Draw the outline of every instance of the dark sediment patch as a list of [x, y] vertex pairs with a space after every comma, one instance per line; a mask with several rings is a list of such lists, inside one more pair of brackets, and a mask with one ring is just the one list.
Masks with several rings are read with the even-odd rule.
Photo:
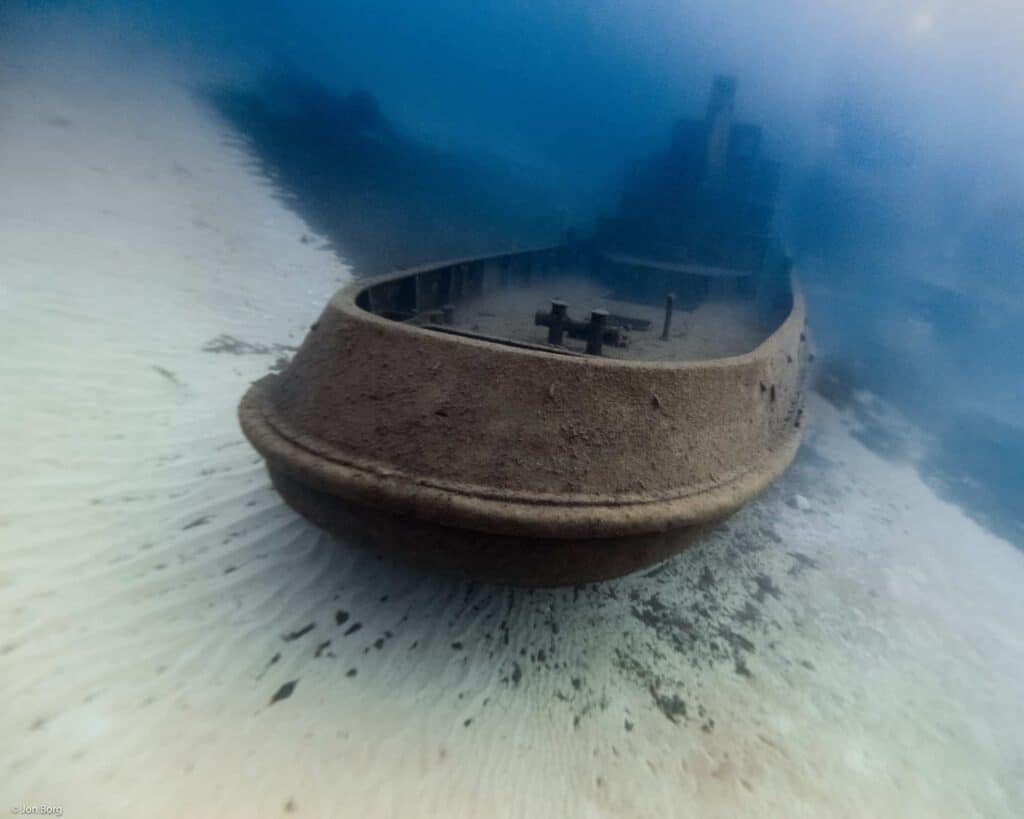
[[788, 555], [794, 560], [793, 564], [787, 572], [788, 575], [795, 577], [810, 569], [817, 569], [819, 565], [817, 561], [803, 553], [797, 552], [789, 552]]
[[175, 385], [180, 387], [184, 387], [184, 384], [175, 373], [163, 367], [156, 365], [152, 365], [152, 369], [160, 375]]
[[325, 640], [317, 645], [314, 655], [315, 659], [321, 657], [324, 653], [329, 648], [331, 644], [331, 640]]
[[266, 664], [262, 671], [257, 675], [256, 679], [259, 680], [263, 678], [269, 669], [277, 663], [281, 658], [281, 652], [276, 652]]
[[298, 630], [282, 635], [282, 639], [287, 642], [297, 640], [313, 630], [316, 626], [316, 622], [312, 622]]
[[[367, 562], [369, 595], [334, 587], [325, 597], [325, 615], [333, 620], [337, 631], [311, 642], [308, 654], [324, 664], [339, 663], [337, 677], [350, 681], [368, 672], [351, 664], [356, 653], [367, 663], [401, 664], [410, 671], [402, 679], [463, 674], [441, 694], [468, 709], [459, 718], [478, 722], [485, 693], [497, 700], [542, 695], [577, 727], [606, 713], [616, 700], [614, 690], [630, 688], [652, 712], [685, 730], [711, 731], [715, 723], [706, 687], [718, 672], [745, 679], [759, 673], [759, 666], [797, 667], [800, 657], [786, 657], [785, 630], [796, 626], [788, 612], [787, 593], [807, 578], [814, 551], [788, 549], [774, 519], [792, 489], [786, 478], [774, 499], [760, 498], [707, 535], [698, 545], [652, 570], [611, 582], [555, 590], [498, 588], [421, 574], [390, 560]], [[373, 636], [340, 649], [341, 639], [368, 630]], [[315, 621], [282, 636], [294, 640], [308, 636]], [[636, 716], [628, 710], [613, 717], [635, 726]], [[399, 650], [389, 651], [389, 643], [397, 637]], [[825, 465], [809, 461], [807, 469]]]
[[677, 723], [679, 718], [687, 719], [687, 709], [686, 702], [675, 693], [669, 694], [665, 694], [661, 692], [656, 688], [652, 686], [650, 692], [653, 702], [666, 718], [673, 723]]
[[185, 531], [202, 526], [208, 523], [213, 517], [208, 515], [193, 520], [181, 528]]
[[778, 599], [781, 593], [779, 588], [771, 577], [763, 573], [759, 573], [752, 578], [756, 588], [754, 595], [754, 600], [760, 604], [764, 602], [767, 597]]
[[292, 696], [299, 680], [294, 680], [285, 683], [276, 691], [269, 701], [269, 706], [277, 703]]
[[270, 345], [260, 344], [243, 341], [227, 334], [221, 334], [203, 345], [201, 350], [208, 353], [240, 355], [269, 355], [295, 352], [298, 348], [291, 345], [276, 344]]

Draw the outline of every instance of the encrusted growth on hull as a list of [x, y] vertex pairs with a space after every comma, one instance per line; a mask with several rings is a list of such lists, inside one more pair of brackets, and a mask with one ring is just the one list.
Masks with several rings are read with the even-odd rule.
[[[771, 166], [761, 161], [747, 129], [730, 124], [732, 84], [720, 83], [707, 121], [678, 139], [665, 163], [694, 176], [670, 221], [685, 242], [659, 259], [642, 253], [637, 230], [638, 199], [674, 195], [641, 185], [624, 203], [620, 218], [599, 224], [592, 236], [555, 247], [438, 263], [356, 283], [334, 295], [286, 370], [254, 384], [240, 406], [241, 426], [264, 457], [285, 500], [326, 528], [347, 534], [353, 521], [389, 515], [411, 529], [409, 538], [377, 536], [388, 526], [374, 525], [376, 547], [410, 554], [476, 575], [516, 582], [561, 583], [613, 576], [663, 558], [692, 539], [681, 533], [727, 517], [783, 472], [799, 446], [807, 349], [804, 302], [775, 243], [758, 233], [730, 240], [722, 231], [732, 212], [758, 216], [747, 228], [768, 225]], [[753, 189], [755, 209], [739, 195], [752, 178], [767, 184]]]

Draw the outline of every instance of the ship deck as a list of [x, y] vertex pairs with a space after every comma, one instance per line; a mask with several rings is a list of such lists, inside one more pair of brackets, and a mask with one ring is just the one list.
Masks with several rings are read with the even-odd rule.
[[[613, 314], [650, 321], [648, 330], [626, 330], [627, 346], [603, 345], [603, 357], [622, 360], [663, 361], [704, 360], [745, 354], [758, 346], [774, 330], [752, 300], [708, 300], [688, 309], [686, 304], [674, 308], [668, 340], [661, 340], [665, 307], [614, 298], [602, 284], [581, 277], [538, 282], [505, 290], [495, 290], [467, 300], [456, 309], [452, 330], [543, 346], [547, 344], [547, 327], [535, 325], [534, 318], [536, 311], [550, 311], [553, 298], [567, 302], [569, 316], [580, 321], [588, 321], [592, 309], [602, 308]], [[563, 347], [570, 352], [585, 352], [586, 341], [566, 337]]]

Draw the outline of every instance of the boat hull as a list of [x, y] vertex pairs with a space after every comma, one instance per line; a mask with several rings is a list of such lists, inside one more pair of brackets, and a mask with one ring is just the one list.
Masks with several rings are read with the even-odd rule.
[[393, 556], [416, 568], [456, 575], [480, 582], [529, 587], [554, 587], [589, 583], [619, 577], [662, 562], [698, 540], [713, 523], [630, 537], [575, 539], [519, 537], [441, 526], [347, 502], [334, 495], [320, 492], [270, 467], [270, 477], [277, 492], [289, 506], [315, 525], [348, 544], [381, 555]]
[[[360, 539], [423, 564], [502, 582], [549, 585], [584, 582], [626, 573], [661, 560], [687, 545], [705, 527], [728, 516], [773, 481], [787, 467], [800, 443], [806, 339], [803, 299], [794, 287], [777, 326], [756, 349], [743, 355], [703, 361], [651, 362], [564, 355], [451, 335], [387, 319], [365, 308], [368, 292], [387, 293], [411, 277], [435, 275], [444, 265], [352, 285], [334, 296], [286, 370], [256, 382], [243, 399], [238, 412], [244, 433], [266, 460], [280, 494], [303, 515], [342, 537]], [[455, 263], [506, 283], [509, 258], [522, 265], [522, 255]], [[429, 288], [416, 279], [417, 298]]]

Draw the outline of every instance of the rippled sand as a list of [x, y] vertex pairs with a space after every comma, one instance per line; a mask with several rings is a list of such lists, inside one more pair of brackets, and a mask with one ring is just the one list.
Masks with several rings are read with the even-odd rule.
[[933, 495], [910, 465], [889, 463], [857, 442], [853, 419], [812, 396], [807, 444], [784, 480], [691, 551], [644, 575], [578, 590], [510, 591], [422, 575], [334, 542], [283, 507], [235, 423], [235, 403], [248, 384], [286, 357], [347, 271], [253, 172], [246, 149], [194, 97], [169, 65], [124, 60], [111, 42], [98, 60], [39, 35], [27, 47], [3, 49], [0, 78], [0, 341], [0, 623], [0, 792], [10, 805], [61, 805], [65, 816], [666, 816], [1017, 816], [1024, 798], [1024, 645], [1024, 556]]

